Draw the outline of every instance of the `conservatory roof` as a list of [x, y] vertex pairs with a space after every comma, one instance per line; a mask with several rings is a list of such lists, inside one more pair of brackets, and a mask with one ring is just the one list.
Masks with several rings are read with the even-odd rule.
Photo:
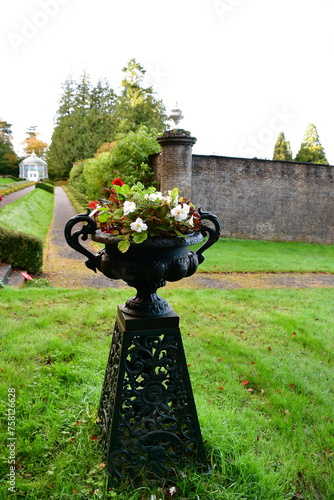
[[22, 165], [29, 166], [27, 165], [36, 166], [47, 166], [47, 163], [40, 158], [33, 152], [32, 154], [23, 160], [20, 164], [21, 165]]

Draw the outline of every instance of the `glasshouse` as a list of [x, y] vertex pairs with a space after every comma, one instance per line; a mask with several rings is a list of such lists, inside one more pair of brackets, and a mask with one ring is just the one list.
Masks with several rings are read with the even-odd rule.
[[36, 181], [48, 178], [48, 167], [47, 163], [40, 158], [33, 152], [30, 156], [24, 159], [19, 165], [20, 169], [19, 173], [19, 177], [31, 181]]

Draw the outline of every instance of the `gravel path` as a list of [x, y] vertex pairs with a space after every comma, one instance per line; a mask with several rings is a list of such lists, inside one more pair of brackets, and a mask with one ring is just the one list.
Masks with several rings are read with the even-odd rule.
[[[62, 187], [55, 187], [55, 204], [53, 224], [48, 239], [46, 262], [44, 267], [47, 277], [51, 284], [57, 287], [72, 288], [83, 288], [87, 287], [96, 288], [130, 288], [120, 280], [110, 280], [99, 272], [95, 273], [87, 268], [84, 263], [86, 258], [68, 246], [64, 237], [64, 227], [68, 220], [76, 213]], [[193, 276], [177, 282], [167, 284], [167, 288], [191, 288], [196, 289], [205, 288], [228, 289], [254, 288], [261, 289], [288, 288], [317, 288], [321, 287], [334, 288], [334, 274], [314, 274], [310, 273], [304, 274], [277, 273], [217, 273], [211, 274], [198, 272]], [[90, 246], [92, 252], [98, 251]], [[87, 246], [92, 245], [87, 242]]]
[[9, 204], [19, 199], [26, 194], [35, 189], [35, 184], [31, 186], [27, 187], [15, 192], [9, 194], [4, 196], [2, 201], [0, 201], [0, 209]]

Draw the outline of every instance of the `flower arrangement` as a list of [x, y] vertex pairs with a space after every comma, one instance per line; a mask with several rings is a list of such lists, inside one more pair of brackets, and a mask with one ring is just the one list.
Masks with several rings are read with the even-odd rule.
[[127, 251], [132, 241], [138, 244], [143, 242], [149, 237], [167, 237], [172, 236], [185, 237], [190, 233], [199, 230], [201, 226], [200, 217], [192, 203], [187, 199], [179, 195], [178, 188], [173, 188], [165, 197], [153, 187], [146, 188], [139, 182], [131, 187], [123, 182], [120, 178], [113, 180], [111, 188], [103, 190], [109, 197], [88, 204], [93, 210], [90, 214], [97, 224], [98, 229], [119, 238], [118, 249], [123, 253]]

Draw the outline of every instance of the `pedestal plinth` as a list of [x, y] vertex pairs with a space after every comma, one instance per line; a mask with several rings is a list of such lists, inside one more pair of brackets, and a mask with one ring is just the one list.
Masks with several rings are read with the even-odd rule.
[[103, 434], [108, 472], [121, 478], [130, 477], [135, 478], [144, 468], [147, 477], [152, 478], [175, 474], [175, 470], [188, 465], [205, 463], [205, 454], [179, 327], [179, 317], [173, 310], [168, 316], [140, 318], [125, 314], [119, 306], [116, 320], [99, 408], [98, 423]]

